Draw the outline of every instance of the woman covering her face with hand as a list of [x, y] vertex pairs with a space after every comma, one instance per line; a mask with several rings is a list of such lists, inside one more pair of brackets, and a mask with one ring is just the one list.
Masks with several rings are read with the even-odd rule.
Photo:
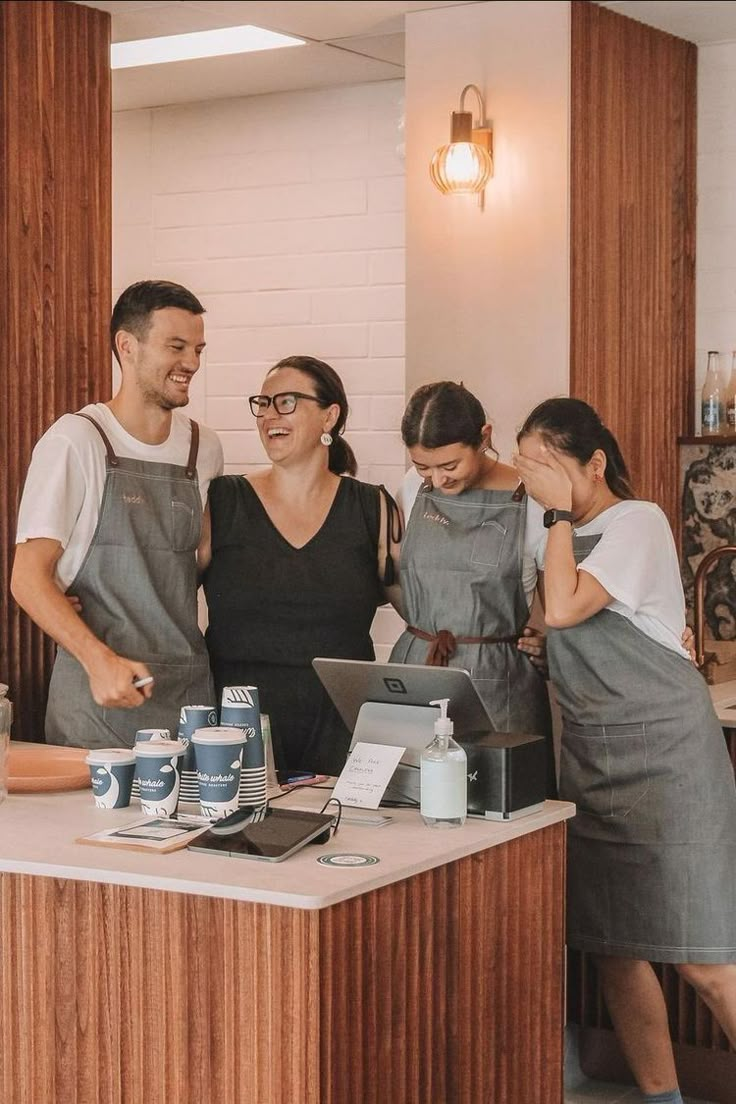
[[722, 732], [705, 683], [682, 645], [685, 609], [676, 550], [667, 520], [656, 504], [635, 500], [618, 444], [589, 405], [575, 399], [551, 399], [531, 411], [520, 433], [516, 466], [529, 492], [544, 509], [548, 535], [543, 556], [549, 670], [563, 714], [560, 796], [577, 804], [578, 813], [568, 826], [568, 943], [595, 955], [609, 1012], [626, 1058], [647, 1100], [680, 1102], [663, 996], [650, 962], [669, 962], [699, 991], [736, 1047], [736, 787]]
[[535, 550], [543, 535], [541, 510], [528, 499], [514, 469], [499, 462], [492, 449], [491, 429], [480, 401], [460, 384], [445, 381], [421, 386], [410, 399], [402, 421], [402, 436], [419, 478], [408, 472], [402, 491], [407, 526], [401, 554], [401, 596], [407, 627], [392, 651], [392, 662], [457, 666], [469, 671], [497, 730], [542, 735], [548, 742], [548, 795], [555, 794], [550, 712], [546, 683], [530, 658], [540, 651], [537, 634], [524, 635], [536, 585]]
[[248, 399], [270, 466], [245, 476], [223, 476], [210, 486], [211, 550], [201, 558], [209, 617], [206, 637], [218, 699], [224, 685], [256, 685], [262, 711], [270, 717], [276, 766], [282, 770], [301, 769], [338, 774], [346, 759], [350, 735], [310, 665], [314, 656], [374, 660], [370, 629], [377, 606], [384, 603], [393, 580], [392, 547], [402, 537], [395, 503], [381, 488], [350, 478], [357, 470], [354, 456], [343, 435], [349, 407], [340, 377], [328, 364], [306, 355], [281, 360], [266, 376], [260, 393]]

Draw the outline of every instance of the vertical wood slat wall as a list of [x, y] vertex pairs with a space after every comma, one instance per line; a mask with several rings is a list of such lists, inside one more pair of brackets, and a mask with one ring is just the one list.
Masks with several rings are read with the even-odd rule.
[[659, 503], [678, 534], [680, 509], [677, 438], [693, 429], [696, 152], [696, 46], [583, 0], [573, 0], [571, 65], [571, 394], [592, 404], [620, 442], [639, 496]]
[[5, 0], [0, 6], [0, 248], [3, 270], [0, 286], [0, 682], [8, 682], [15, 713], [13, 737], [42, 740], [46, 687], [53, 657], [53, 645], [19, 611], [8, 594], [18, 501], [34, 443], [59, 415], [110, 395], [111, 375], [107, 332], [111, 292], [111, 147], [110, 16], [105, 12], [58, 0]]

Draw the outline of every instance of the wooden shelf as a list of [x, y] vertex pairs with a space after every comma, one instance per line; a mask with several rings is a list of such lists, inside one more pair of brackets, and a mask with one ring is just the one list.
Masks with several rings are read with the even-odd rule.
[[701, 444], [722, 446], [729, 445], [736, 445], [736, 434], [734, 435], [713, 435], [687, 436], [677, 437], [677, 445], [701, 445]]

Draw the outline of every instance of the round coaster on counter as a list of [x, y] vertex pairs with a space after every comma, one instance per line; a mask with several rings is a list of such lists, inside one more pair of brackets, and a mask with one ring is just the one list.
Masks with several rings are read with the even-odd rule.
[[358, 867], [372, 865], [376, 864], [380, 861], [378, 857], [364, 854], [357, 854], [343, 853], [339, 854], [320, 855], [316, 860], [321, 864], [330, 866], [349, 867]]

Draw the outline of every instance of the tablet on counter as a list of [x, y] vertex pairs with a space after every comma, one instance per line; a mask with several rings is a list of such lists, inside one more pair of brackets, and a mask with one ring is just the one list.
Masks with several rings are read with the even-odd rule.
[[193, 851], [277, 862], [284, 860], [310, 842], [320, 842], [319, 836], [325, 836], [326, 843], [336, 818], [329, 814], [287, 809], [274, 809], [267, 807], [262, 819], [246, 824], [236, 832], [225, 835], [217, 835], [210, 830], [198, 837], [188, 848]]

